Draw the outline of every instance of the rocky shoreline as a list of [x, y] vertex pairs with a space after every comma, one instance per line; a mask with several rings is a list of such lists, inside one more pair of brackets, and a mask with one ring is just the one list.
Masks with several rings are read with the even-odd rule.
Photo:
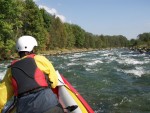
[[88, 52], [92, 51], [96, 51], [99, 49], [89, 49], [84, 48], [80, 49], [63, 49], [59, 50], [61, 49], [57, 50], [51, 50], [39, 53], [40, 54], [45, 56], [50, 55], [61, 55], [66, 54], [77, 53]]
[[128, 49], [135, 51], [136, 51], [142, 54], [145, 54], [143, 53], [148, 54], [150, 55], [150, 48], [145, 48], [147, 47], [140, 48], [132, 47]]

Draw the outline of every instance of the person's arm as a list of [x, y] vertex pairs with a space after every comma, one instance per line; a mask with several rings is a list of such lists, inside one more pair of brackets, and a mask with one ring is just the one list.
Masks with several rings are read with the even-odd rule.
[[4, 107], [8, 100], [12, 97], [14, 93], [13, 88], [11, 82], [11, 73], [9, 72], [11, 72], [9, 68], [6, 73], [6, 74], [3, 79], [0, 83], [0, 112], [2, 112], [3, 107]]
[[34, 58], [39, 69], [44, 72], [44, 73], [48, 75], [49, 78], [52, 83], [51, 85], [53, 89], [54, 88], [57, 86], [58, 82], [58, 78], [56, 74], [56, 72], [52, 64], [46, 57], [38, 55], [37, 54]]

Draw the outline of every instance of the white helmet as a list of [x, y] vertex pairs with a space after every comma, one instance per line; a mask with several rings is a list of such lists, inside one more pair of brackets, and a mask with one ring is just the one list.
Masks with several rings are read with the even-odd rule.
[[22, 51], [26, 51], [31, 52], [33, 50], [34, 46], [38, 46], [37, 42], [35, 38], [31, 36], [24, 36], [20, 37], [17, 41], [16, 46], [16, 48], [18, 52]]

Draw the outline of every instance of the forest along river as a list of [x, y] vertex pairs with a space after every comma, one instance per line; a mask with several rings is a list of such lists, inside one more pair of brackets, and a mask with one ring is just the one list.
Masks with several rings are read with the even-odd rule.
[[[58, 71], [65, 76], [68, 80], [78, 91], [85, 99], [90, 105], [94, 109], [95, 113], [131, 113], [146, 113], [150, 112], [150, 55], [142, 54], [132, 51], [125, 49], [115, 49], [111, 50], [105, 50], [88, 52], [63, 55], [55, 56], [46, 56], [53, 64], [56, 70], [60, 70]], [[4, 61], [0, 63], [0, 79], [2, 79], [8, 64], [11, 61]]]

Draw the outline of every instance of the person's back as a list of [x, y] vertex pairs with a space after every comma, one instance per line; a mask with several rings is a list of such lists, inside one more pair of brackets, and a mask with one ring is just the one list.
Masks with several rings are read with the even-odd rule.
[[[5, 75], [9, 75], [11, 79], [12, 84], [14, 92], [14, 94], [17, 98], [17, 108], [16, 112], [19, 113], [62, 113], [64, 112], [62, 107], [59, 102], [56, 95], [53, 92], [50, 87], [51, 87], [55, 88], [57, 85], [58, 79], [54, 68], [50, 62], [43, 56], [41, 56], [33, 54], [33, 50], [34, 46], [38, 46], [36, 41], [33, 37], [29, 36], [23, 36], [18, 39], [17, 45], [16, 47], [18, 51], [19, 55], [21, 59], [16, 61], [12, 63], [9, 70], [11, 70]], [[51, 86], [50, 83], [50, 82], [47, 81], [51, 81]]]

